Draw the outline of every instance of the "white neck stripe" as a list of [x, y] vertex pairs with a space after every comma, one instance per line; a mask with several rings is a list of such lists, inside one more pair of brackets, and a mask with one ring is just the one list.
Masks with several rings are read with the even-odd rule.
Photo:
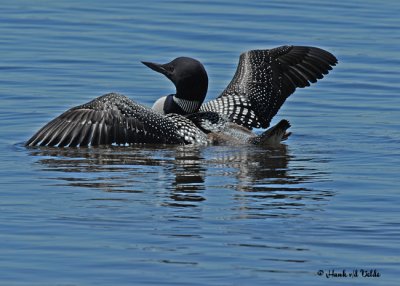
[[178, 98], [175, 96], [173, 96], [173, 99], [176, 104], [184, 111], [187, 113], [192, 113], [197, 112], [201, 104], [201, 102], [197, 101], [186, 100], [184, 99]]

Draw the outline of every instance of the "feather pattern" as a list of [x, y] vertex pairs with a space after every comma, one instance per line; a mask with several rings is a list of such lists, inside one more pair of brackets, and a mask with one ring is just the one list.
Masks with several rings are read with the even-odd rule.
[[296, 88], [302, 88], [314, 83], [328, 73], [337, 62], [337, 59], [330, 53], [319, 48], [300, 46], [282, 46], [277, 48], [264, 50], [252, 50], [241, 54], [236, 72], [230, 83], [217, 99], [208, 102], [202, 105], [200, 111], [213, 111], [225, 115], [233, 122], [250, 129], [255, 128], [267, 128], [271, 120], [276, 114], [287, 98], [294, 92]]
[[30, 139], [26, 143], [27, 146], [54, 146], [63, 147], [92, 146], [114, 144], [121, 145], [139, 143], [168, 144], [188, 144], [192, 143], [207, 144], [207, 136], [188, 119], [183, 116], [175, 114], [162, 115], [129, 99], [121, 94], [111, 93], [102, 96], [85, 104], [72, 108], [51, 121], [41, 129]]

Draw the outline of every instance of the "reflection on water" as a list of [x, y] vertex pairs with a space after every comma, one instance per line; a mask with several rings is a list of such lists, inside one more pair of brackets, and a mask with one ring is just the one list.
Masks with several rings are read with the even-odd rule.
[[[260, 210], [271, 209], [295, 209], [303, 207], [307, 202], [324, 200], [332, 194], [328, 191], [317, 190], [307, 187], [308, 183], [326, 180], [327, 174], [312, 167], [311, 158], [294, 158], [288, 151], [287, 146], [283, 145], [275, 149], [265, 149], [253, 147], [232, 147], [215, 146], [211, 147], [181, 146], [154, 146], [79, 148], [56, 148], [40, 147], [28, 149], [30, 155], [38, 158], [37, 163], [42, 166], [42, 170], [52, 175], [46, 179], [56, 180], [58, 185], [98, 189], [106, 192], [139, 193], [151, 191], [156, 194], [163, 193], [162, 205], [180, 207], [194, 207], [208, 198], [204, 191], [235, 190], [232, 200], [236, 201], [238, 210], [259, 216]], [[267, 216], [283, 215], [276, 212]], [[289, 165], [291, 161], [298, 162], [293, 166]], [[301, 168], [301, 173], [295, 170]], [[164, 196], [167, 189], [168, 196]]]

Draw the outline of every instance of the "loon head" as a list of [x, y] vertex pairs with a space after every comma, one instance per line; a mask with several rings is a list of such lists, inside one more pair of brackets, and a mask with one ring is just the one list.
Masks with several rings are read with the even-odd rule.
[[165, 114], [172, 113], [182, 114], [183, 115], [197, 112], [204, 100], [208, 89], [208, 77], [204, 66], [198, 61], [192, 58], [186, 57], [179, 57], [166, 64], [160, 64], [148, 62], [141, 62], [145, 65], [153, 70], [163, 74], [174, 83], [176, 90], [176, 94], [165, 96], [156, 101], [152, 108], [157, 111]]

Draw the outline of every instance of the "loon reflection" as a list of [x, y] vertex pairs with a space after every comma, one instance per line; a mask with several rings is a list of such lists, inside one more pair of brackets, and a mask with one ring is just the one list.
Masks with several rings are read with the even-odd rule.
[[[308, 166], [302, 168], [302, 175], [293, 174], [289, 166], [289, 162], [297, 159], [290, 156], [285, 145], [270, 149], [217, 146], [209, 148], [203, 148], [199, 146], [171, 147], [167, 146], [159, 147], [144, 146], [97, 148], [37, 148], [27, 150], [31, 155], [37, 157], [43, 172], [58, 172], [59, 175], [51, 180], [57, 179], [63, 185], [71, 187], [88, 188], [114, 193], [140, 193], [157, 192], [152, 194], [162, 205], [182, 207], [198, 206], [203, 201], [213, 196], [204, 192], [227, 190], [235, 190], [234, 195], [238, 201], [238, 207], [244, 208], [242, 203], [247, 200], [263, 199], [264, 204], [274, 204], [270, 200], [275, 201], [279, 200], [282, 205], [275, 206], [281, 208], [297, 208], [305, 205], [310, 201], [321, 201], [332, 195], [324, 191], [320, 191], [307, 188], [307, 183], [316, 182], [327, 179], [325, 174]], [[307, 162], [302, 157], [298, 162]], [[245, 208], [255, 207], [250, 205]]]
[[282, 120], [276, 125], [259, 135], [252, 132], [253, 128], [268, 128], [272, 119], [286, 100], [296, 89], [305, 87], [322, 79], [337, 62], [336, 57], [323, 49], [303, 46], [283, 46], [272, 49], [247, 51], [241, 55], [235, 75], [225, 90], [215, 99], [203, 104], [208, 88], [208, 77], [204, 66], [197, 60], [186, 57], [179, 57], [166, 64], [143, 62], [146, 66], [166, 76], [176, 86], [176, 94], [165, 96], [156, 101], [152, 110], [120, 94], [112, 93], [101, 96], [85, 104], [74, 107], [49, 122], [26, 142], [26, 146], [52, 146], [65, 147], [109, 145], [113, 144], [122, 145], [140, 143], [163, 144], [250, 144], [272, 146], [278, 145], [291, 134], [285, 131], [291, 126], [287, 120]]

